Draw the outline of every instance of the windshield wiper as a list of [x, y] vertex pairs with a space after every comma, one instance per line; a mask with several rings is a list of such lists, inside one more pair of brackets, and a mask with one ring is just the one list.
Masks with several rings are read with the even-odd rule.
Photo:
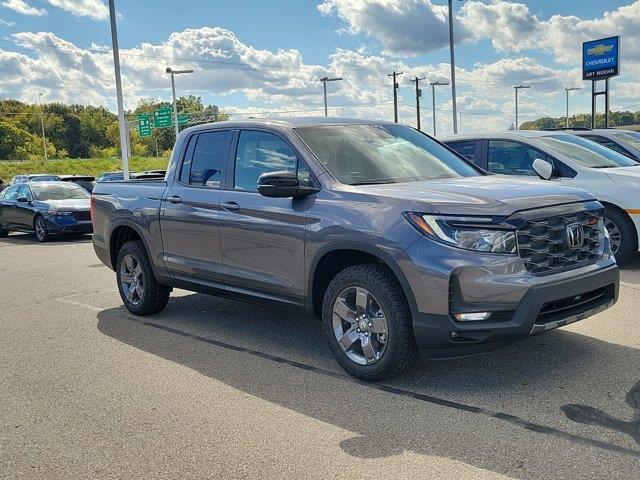
[[398, 183], [397, 181], [391, 180], [386, 180], [378, 179], [380, 180], [361, 181], [363, 182], [350, 183], [349, 185], [355, 186], [364, 185], [386, 184], [391, 184]]

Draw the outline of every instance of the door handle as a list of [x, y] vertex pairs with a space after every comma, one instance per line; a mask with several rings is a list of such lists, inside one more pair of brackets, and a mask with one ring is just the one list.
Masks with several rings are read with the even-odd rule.
[[240, 210], [240, 206], [235, 202], [226, 202], [222, 203], [222, 208], [228, 211], [236, 211]]
[[172, 196], [168, 198], [169, 202], [173, 203], [174, 204], [178, 204], [182, 203], [182, 198], [178, 196]]

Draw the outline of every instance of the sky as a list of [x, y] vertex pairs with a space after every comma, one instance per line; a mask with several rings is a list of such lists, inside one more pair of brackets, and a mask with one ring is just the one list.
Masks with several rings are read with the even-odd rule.
[[[392, 70], [404, 73], [398, 78], [400, 121], [415, 126], [415, 86], [409, 79], [422, 76], [422, 129], [432, 129], [432, 100], [430, 82], [450, 80], [447, 1], [441, 0], [191, 0], [116, 0], [117, 18], [126, 109], [133, 109], [143, 97], [171, 100], [170, 80], [165, 68], [195, 70], [193, 74], [176, 76], [178, 95], [197, 95], [237, 117], [252, 116], [323, 115], [322, 76], [343, 77], [343, 81], [328, 84], [330, 116], [393, 119]], [[640, 111], [640, 1], [603, 0], [455, 1], [454, 6], [454, 31], [460, 132], [504, 130], [514, 122], [514, 85], [526, 84], [532, 87], [519, 93], [519, 121], [565, 114], [565, 87], [582, 87], [570, 93], [571, 113], [590, 112], [591, 83], [580, 80], [581, 45], [583, 41], [621, 35], [621, 75], [611, 80], [611, 109]], [[100, 105], [116, 111], [115, 87], [107, 0], [0, 0], [0, 97], [35, 103], [42, 92], [43, 101]], [[439, 134], [452, 131], [451, 87], [441, 86], [436, 87], [436, 111]]]

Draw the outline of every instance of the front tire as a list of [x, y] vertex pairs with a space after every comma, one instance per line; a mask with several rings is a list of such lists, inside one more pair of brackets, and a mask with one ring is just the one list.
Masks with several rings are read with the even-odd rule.
[[133, 241], [127, 243], [120, 249], [116, 264], [116, 273], [119, 293], [126, 308], [135, 315], [142, 316], [151, 315], [159, 312], [165, 308], [170, 296], [171, 288], [158, 283], [153, 272], [152, 266], [143, 243], [139, 241]]
[[633, 227], [630, 221], [626, 216], [614, 209], [607, 208], [604, 222], [609, 234], [612, 251], [618, 264], [623, 264], [630, 260], [633, 254], [638, 251], [638, 240]]
[[46, 243], [49, 239], [48, 226], [47, 228], [46, 220], [41, 216], [37, 216], [34, 222], [34, 231], [36, 238], [40, 243]]
[[331, 349], [336, 359], [347, 372], [358, 378], [369, 381], [376, 381], [396, 376], [410, 367], [417, 358], [418, 354], [413, 335], [410, 310], [400, 284], [388, 269], [378, 264], [364, 264], [346, 268], [336, 275], [325, 293], [322, 310], [322, 317], [326, 336]]

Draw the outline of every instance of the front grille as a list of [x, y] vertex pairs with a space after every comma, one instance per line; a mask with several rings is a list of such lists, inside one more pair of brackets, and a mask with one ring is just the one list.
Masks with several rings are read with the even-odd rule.
[[[528, 220], [517, 232], [519, 254], [529, 272], [535, 275], [545, 275], [578, 267], [593, 262], [602, 256], [601, 238], [603, 234], [603, 210], [594, 210], [577, 212], [540, 219]], [[572, 248], [568, 245], [567, 227], [573, 224], [578, 224], [582, 227], [584, 234], [583, 242], [580, 247]]]
[[73, 217], [78, 221], [89, 221], [91, 220], [91, 216], [90, 211], [77, 211], [79, 212], [74, 212]]

